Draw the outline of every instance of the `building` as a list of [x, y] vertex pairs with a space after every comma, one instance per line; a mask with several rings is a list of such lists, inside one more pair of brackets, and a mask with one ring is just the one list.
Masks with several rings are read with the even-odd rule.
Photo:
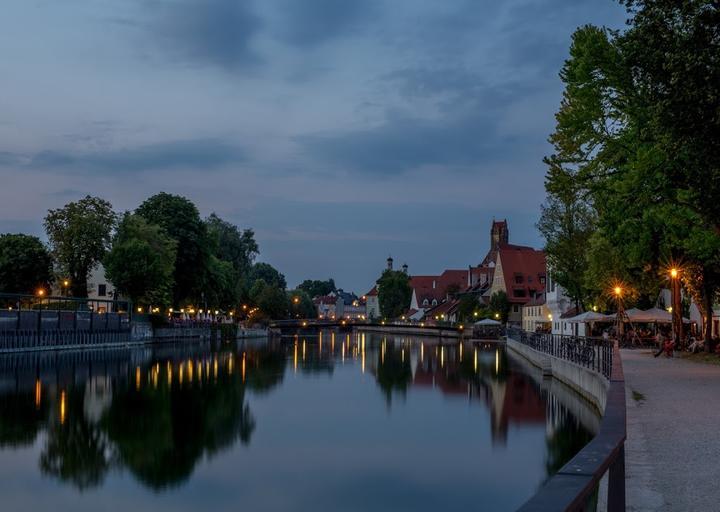
[[489, 297], [498, 292], [505, 292], [511, 305], [508, 322], [520, 326], [522, 322], [522, 306], [541, 295], [545, 292], [546, 284], [546, 259], [544, 251], [534, 249], [530, 247], [508, 244], [500, 244], [497, 249], [497, 257], [492, 284], [487, 293]]
[[531, 332], [541, 331], [544, 332], [550, 332], [551, 328], [551, 314], [546, 302], [545, 295], [542, 294], [522, 305], [522, 326], [523, 330]]
[[412, 314], [408, 315], [410, 319], [417, 320], [421, 319], [427, 311], [445, 302], [458, 293], [467, 289], [469, 280], [468, 276], [469, 270], [445, 270], [442, 274], [435, 276], [431, 275], [419, 276], [412, 276], [410, 279], [410, 285], [412, 289], [411, 301], [409, 309]]
[[333, 320], [337, 317], [336, 312], [337, 297], [334, 292], [332, 292], [325, 296], [319, 296], [312, 300], [316, 308], [318, 319], [324, 319]]
[[551, 330], [552, 334], [563, 334], [564, 328], [562, 318], [573, 306], [564, 289], [554, 281], [551, 270], [547, 274], [545, 295], [546, 305], [551, 323]]
[[93, 299], [113, 299], [115, 295], [115, 291], [114, 287], [105, 276], [105, 271], [102, 264], [98, 264], [90, 273], [88, 277], [88, 298]]
[[379, 302], [379, 298], [377, 286], [374, 286], [365, 296], [365, 314], [367, 319], [371, 320], [381, 318], [381, 312]]

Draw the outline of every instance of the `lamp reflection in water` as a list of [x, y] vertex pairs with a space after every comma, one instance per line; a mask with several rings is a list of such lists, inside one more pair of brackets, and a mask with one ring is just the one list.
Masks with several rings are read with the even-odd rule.
[[242, 354], [242, 371], [241, 369], [242, 377], [242, 382], [245, 382], [246, 370], [246, 355], [244, 351]]
[[60, 424], [64, 424], [66, 417], [66, 394], [64, 390], [61, 392], [60, 401]]
[[478, 369], [478, 352], [476, 347], [474, 350], [474, 372], [477, 373]]
[[138, 366], [136, 367], [135, 378], [135, 382], [136, 390], [140, 390], [141, 380], [141, 374], [140, 367]]
[[41, 381], [37, 378], [35, 385], [35, 408], [39, 410], [41, 403], [41, 386], [42, 388]]
[[293, 368], [295, 373], [297, 372], [298, 362], [298, 343], [297, 338], [294, 342], [294, 347], [293, 364]]
[[499, 351], [500, 350], [496, 349], [495, 356], [495, 374], [497, 375], [499, 372]]

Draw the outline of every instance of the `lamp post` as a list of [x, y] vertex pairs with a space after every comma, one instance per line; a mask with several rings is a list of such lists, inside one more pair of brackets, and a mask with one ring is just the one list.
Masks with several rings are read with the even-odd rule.
[[674, 267], [670, 269], [672, 309], [672, 326], [675, 337], [676, 344], [681, 347], [683, 343], [683, 335], [682, 312], [681, 298], [680, 281], [679, 277], [680, 271]]
[[621, 286], [615, 286], [613, 290], [614, 295], [616, 299], [617, 305], [617, 337], [619, 342], [624, 333], [624, 313], [622, 300], [623, 290]]

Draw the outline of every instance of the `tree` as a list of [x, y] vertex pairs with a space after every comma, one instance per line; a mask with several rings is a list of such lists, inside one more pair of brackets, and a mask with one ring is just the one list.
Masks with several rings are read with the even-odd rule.
[[598, 237], [605, 237], [606, 246], [612, 247], [642, 295], [652, 291], [649, 281], [657, 282], [669, 263], [681, 261], [685, 267], [684, 282], [698, 304], [704, 304], [706, 347], [710, 348], [710, 312], [720, 286], [720, 206], [717, 200], [720, 189], [720, 149], [709, 141], [720, 140], [720, 73], [717, 28], [720, 17], [715, 1], [676, 2], [669, 0], [624, 0], [630, 16], [627, 30], [612, 32], [588, 25], [575, 32], [569, 57], [560, 74], [566, 88], [551, 141], [556, 152], [545, 160], [549, 166], [546, 188], [550, 194], [573, 188], [590, 198], [598, 214]]
[[478, 299], [478, 296], [473, 294], [466, 294], [461, 296], [458, 308], [458, 318], [462, 321], [466, 321], [479, 320], [486, 317], [474, 314], [486, 309], [484, 305], [481, 305]]
[[317, 311], [310, 295], [304, 290], [299, 288], [296, 290], [291, 290], [287, 292], [289, 303], [290, 301], [291, 306], [290, 310], [293, 316], [297, 315], [301, 318], [315, 318], [317, 315]]
[[48, 211], [44, 224], [53, 253], [63, 275], [69, 277], [72, 294], [77, 297], [87, 297], [87, 279], [90, 272], [102, 259], [108, 250], [112, 239], [112, 231], [117, 221], [110, 202], [96, 197], [87, 196], [79, 201], [69, 203], [62, 208]]
[[507, 323], [510, 310], [510, 305], [507, 294], [503, 291], [497, 291], [490, 296], [489, 309], [492, 314], [494, 319], [497, 319], [503, 323]]
[[545, 248], [548, 266], [552, 271], [553, 280], [565, 289], [570, 299], [574, 301], [577, 311], [581, 310], [588, 294], [585, 284], [586, 253], [590, 237], [595, 230], [595, 216], [593, 208], [582, 199], [574, 188], [570, 187], [561, 192], [549, 194], [546, 204], [542, 206], [541, 218], [537, 225], [540, 232], [545, 239]]
[[262, 263], [255, 263], [250, 272], [250, 282], [254, 283], [258, 280], [262, 280], [267, 284], [276, 287], [281, 290], [285, 290], [287, 287], [286, 281], [284, 276], [270, 264], [260, 262]]
[[260, 310], [260, 316], [271, 319], [282, 319], [287, 318], [290, 307], [290, 301], [285, 291], [274, 284], [270, 284], [259, 278], [251, 288], [250, 297], [253, 302]]
[[113, 284], [118, 292], [139, 304], [168, 306], [171, 302], [177, 243], [165, 233], [161, 227], [148, 223], [144, 218], [137, 215], [125, 214], [114, 237], [112, 248], [103, 261], [107, 277]]
[[216, 247], [215, 255], [219, 260], [230, 262], [235, 270], [242, 276], [246, 276], [249, 272], [255, 258], [259, 254], [259, 249], [254, 237], [254, 231], [251, 229], [246, 229], [241, 232], [238, 227], [220, 218], [214, 212], [207, 218], [206, 223], [209, 235], [214, 241]]
[[42, 242], [37, 237], [21, 234], [1, 234], [0, 239], [0, 290], [9, 293], [33, 294], [39, 288], [48, 288], [53, 281], [52, 264], [52, 256]]
[[312, 298], [320, 296], [324, 296], [336, 291], [337, 289], [334, 280], [331, 278], [326, 281], [316, 280], [304, 280], [298, 287], [298, 289], [303, 290]]
[[405, 272], [386, 269], [377, 281], [378, 289], [378, 298], [380, 309], [385, 317], [392, 318], [396, 318], [400, 316], [409, 308], [412, 295], [412, 289], [410, 285], [410, 278]]
[[207, 273], [211, 251], [211, 245], [206, 224], [202, 221], [195, 205], [189, 200], [183, 197], [162, 192], [145, 200], [135, 212], [146, 219], [148, 223], [156, 224], [162, 227], [169, 236], [177, 242], [177, 249], [174, 276], [173, 304], [179, 305], [187, 301], [191, 303], [198, 302], [203, 291], [203, 283], [207, 281]]

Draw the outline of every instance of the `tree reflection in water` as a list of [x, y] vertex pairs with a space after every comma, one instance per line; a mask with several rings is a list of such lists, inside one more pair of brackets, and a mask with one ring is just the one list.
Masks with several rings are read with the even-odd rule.
[[[190, 477], [198, 461], [204, 457], [211, 457], [238, 442], [248, 445], [256, 425], [245, 396], [246, 390], [268, 391], [282, 382], [286, 360], [282, 351], [266, 349], [244, 352], [210, 351], [181, 360], [153, 360], [151, 356], [142, 366], [130, 364], [139, 354], [128, 351], [121, 365], [104, 364], [108, 373], [99, 375], [89, 367], [57, 367], [45, 376], [46, 385], [38, 378], [34, 391], [17, 391], [0, 395], [0, 447], [33, 445], [41, 431], [46, 431], [38, 465], [42, 473], [68, 483], [81, 490], [101, 485], [111, 468], [127, 469], [142, 483], [155, 490], [180, 485]], [[59, 383], [61, 374], [67, 382]]]

